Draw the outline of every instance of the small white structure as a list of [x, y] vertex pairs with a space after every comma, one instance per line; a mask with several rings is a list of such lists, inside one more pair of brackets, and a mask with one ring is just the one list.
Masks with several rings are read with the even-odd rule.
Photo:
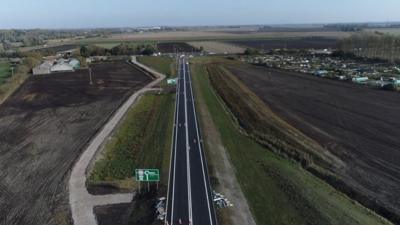
[[71, 60], [70, 58], [69, 65], [70, 65], [75, 69], [79, 69], [80, 65], [80, 64], [79, 60], [78, 60], [74, 58], [72, 58]]
[[71, 65], [67, 63], [61, 62], [63, 63], [58, 63], [51, 67], [51, 72], [72, 72], [74, 71], [74, 67]]
[[369, 78], [364, 76], [360, 77], [362, 76], [357, 76], [359, 77], [353, 77], [352, 80], [354, 83], [361, 83], [365, 82], [369, 80]]

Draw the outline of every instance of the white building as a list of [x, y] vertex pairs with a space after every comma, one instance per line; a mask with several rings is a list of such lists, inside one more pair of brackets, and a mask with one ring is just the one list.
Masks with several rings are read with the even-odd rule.
[[37, 66], [32, 69], [33, 75], [45, 74], [49, 74], [51, 73], [51, 69], [53, 65], [53, 62], [49, 61], [44, 61], [43, 63]]
[[62, 62], [63, 63], [58, 63], [51, 67], [51, 72], [73, 72], [74, 70], [73, 66], [70, 65], [70, 64]]

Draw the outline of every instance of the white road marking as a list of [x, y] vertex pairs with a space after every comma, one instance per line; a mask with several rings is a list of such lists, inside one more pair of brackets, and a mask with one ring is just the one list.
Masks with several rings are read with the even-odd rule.
[[[203, 161], [203, 157], [201, 153], [202, 149], [202, 148], [199, 141], [198, 143], [199, 151], [199, 153], [201, 161], [203, 175], [204, 185], [206, 192], [207, 198], [207, 202], [209, 214], [210, 224], [213, 225], [213, 223], [211, 213], [210, 203], [209, 199], [209, 195], [206, 181], [204, 165]], [[197, 135], [197, 139], [200, 139], [197, 121], [197, 117], [194, 102], [193, 91], [192, 87], [191, 76], [192, 75], [189, 75], [190, 88], [192, 100], [192, 104], [195, 118], [196, 131]], [[190, 72], [189, 65], [188, 68], [188, 73], [190, 74]]]
[[[173, 174], [172, 193], [172, 200], [171, 219], [171, 225], [173, 225], [174, 221], [173, 214], [174, 216], [174, 203], [175, 185], [176, 167], [176, 157], [177, 139], [178, 128], [179, 129], [178, 127], [175, 131], [175, 137], [174, 156], [174, 163]], [[175, 113], [176, 121], [179, 121], [179, 98], [178, 93], [179, 95], [180, 86], [178, 82], [177, 90], [177, 100], [175, 111], [176, 109], [177, 113], [176, 115]], [[167, 213], [168, 211], [168, 206], [167, 204], [166, 210], [167, 208]], [[181, 126], [180, 122], [179, 124], [179, 128]], [[172, 156], [172, 152], [171, 150], [171, 154]], [[179, 73], [178, 78], [180, 75]], [[167, 218], [168, 217], [164, 218], [167, 219]], [[169, 186], [168, 189], [169, 190]], [[169, 191], [168, 192], [169, 195]], [[167, 203], [168, 204], [168, 200]]]
[[187, 127], [188, 121], [187, 102], [187, 96], [186, 71], [186, 67], [183, 59], [183, 73], [184, 79], [185, 105], [185, 125], [186, 131], [186, 145], [187, 151], [186, 155], [187, 165], [187, 177], [188, 183], [187, 181], [188, 187], [188, 195], [189, 215], [189, 224], [191, 224], [192, 220], [192, 204], [191, 185], [190, 166], [190, 161], [189, 152], [190, 148], [189, 144], [188, 125]]

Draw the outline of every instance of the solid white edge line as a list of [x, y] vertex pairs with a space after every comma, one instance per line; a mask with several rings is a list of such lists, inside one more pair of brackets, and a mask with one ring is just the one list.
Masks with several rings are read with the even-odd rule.
[[211, 225], [213, 225], [213, 223], [211, 215], [211, 210], [210, 205], [209, 196], [205, 174], [204, 166], [203, 157], [201, 153], [202, 149], [202, 147], [200, 143], [200, 139], [197, 121], [196, 108], [194, 102], [194, 96], [192, 86], [191, 75], [189, 65], [188, 67], [188, 72], [190, 75], [189, 74], [190, 87], [192, 98], [192, 104], [194, 111], [195, 118], [196, 130], [198, 142], [200, 159], [201, 159], [202, 168], [204, 184], [206, 192], [207, 198], [208, 209], [209, 213], [209, 217]]
[[190, 165], [190, 148], [189, 144], [188, 125], [188, 121], [187, 102], [187, 98], [186, 69], [186, 63], [184, 58], [183, 61], [183, 70], [184, 82], [185, 110], [185, 121], [186, 141], [186, 150], [187, 170], [187, 178], [188, 192], [188, 196], [189, 224], [193, 224], [192, 217], [192, 203], [191, 188], [191, 184]]
[[[179, 120], [179, 99], [180, 87], [179, 83], [181, 72], [180, 68], [178, 71], [178, 83], [176, 97], [177, 95], [176, 103], [175, 112], [176, 110], [175, 117], [175, 143], [173, 147], [174, 149], [174, 164], [173, 175], [174, 173], [172, 184], [172, 199], [171, 204], [172, 202], [171, 217], [171, 224], [169, 225], [173, 225], [174, 223], [174, 212], [175, 192], [175, 180], [176, 156], [176, 146], [178, 138]], [[168, 183], [168, 196], [169, 194], [169, 184], [171, 183]], [[168, 216], [168, 214], [165, 218], [166, 221]], [[168, 205], [167, 206], [167, 214], [168, 212]], [[173, 161], [170, 161], [170, 166], [172, 162]], [[180, 61], [180, 59], [179, 58], [178, 65]], [[172, 150], [171, 152], [171, 157], [172, 155]], [[168, 204], [168, 200], [167, 203]]]

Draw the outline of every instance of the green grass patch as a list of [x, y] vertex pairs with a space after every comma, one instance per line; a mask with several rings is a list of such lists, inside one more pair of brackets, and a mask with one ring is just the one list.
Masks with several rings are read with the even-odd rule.
[[174, 106], [174, 94], [145, 94], [134, 107], [130, 109], [120, 126], [113, 135], [106, 145], [104, 150], [103, 157], [96, 162], [89, 178], [89, 182], [112, 181], [123, 180], [132, 177], [135, 169], [140, 168], [157, 168], [161, 170], [161, 182], [167, 185], [169, 161], [172, 133]]
[[166, 74], [167, 78], [176, 76], [176, 60], [175, 58], [167, 57], [145, 56], [139, 56], [141, 57], [137, 57], [138, 62], [139, 62], [156, 70], [161, 73]]
[[107, 49], [111, 49], [121, 44], [122, 43], [114, 42], [106, 42], [104, 43], [98, 43], [94, 44], [95, 46]]
[[5, 79], [9, 78], [11, 75], [11, 69], [10, 65], [11, 66], [9, 62], [0, 61], [0, 84], [3, 83], [4, 83]]
[[213, 61], [209, 58], [195, 58], [191, 67], [193, 75], [196, 98], [203, 98], [221, 137], [223, 143], [235, 168], [236, 176], [247, 199], [252, 212], [258, 225], [290, 225], [313, 224], [317, 225], [330, 224], [346, 225], [391, 224], [382, 218], [336, 190], [303, 169], [298, 164], [280, 157], [256, 143], [253, 139], [244, 135], [238, 130], [229, 114], [224, 110], [224, 106], [211, 87], [204, 63]]

